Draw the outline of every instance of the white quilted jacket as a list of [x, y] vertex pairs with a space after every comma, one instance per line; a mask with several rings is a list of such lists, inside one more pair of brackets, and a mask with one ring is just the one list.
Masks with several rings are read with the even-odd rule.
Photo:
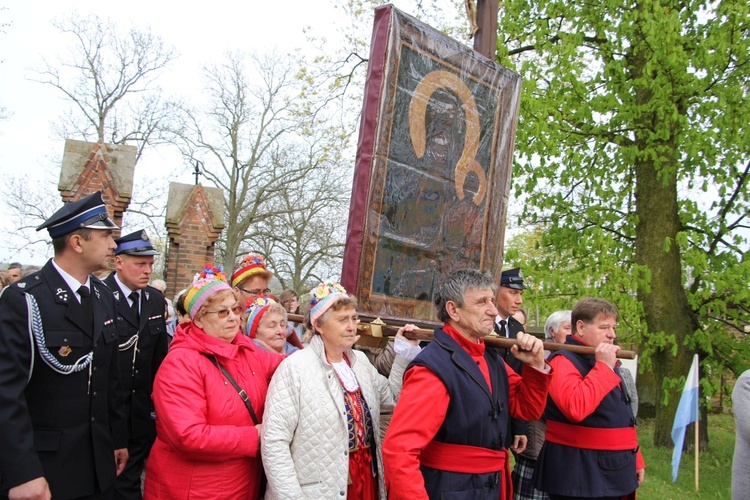
[[[266, 399], [266, 406], [261, 435], [261, 453], [268, 481], [266, 499], [346, 499], [348, 477], [348, 436], [343, 391], [332, 366], [326, 362], [322, 340], [319, 335], [314, 335], [308, 348], [294, 353], [282, 362], [273, 376]], [[381, 405], [393, 405], [401, 390], [402, 377], [408, 361], [397, 355], [388, 380], [380, 375], [362, 352], [350, 350], [345, 353], [350, 362], [371, 412], [376, 440], [380, 498], [386, 499], [379, 430]]]

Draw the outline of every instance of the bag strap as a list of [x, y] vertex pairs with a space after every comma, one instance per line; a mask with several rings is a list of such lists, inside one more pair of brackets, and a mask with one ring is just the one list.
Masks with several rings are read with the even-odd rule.
[[242, 400], [248, 410], [253, 421], [257, 425], [260, 423], [245, 390], [240, 387], [239, 385], [231, 375], [218, 361], [214, 355], [210, 355], [205, 353], [201, 353], [211, 361], [221, 372], [232, 385]]

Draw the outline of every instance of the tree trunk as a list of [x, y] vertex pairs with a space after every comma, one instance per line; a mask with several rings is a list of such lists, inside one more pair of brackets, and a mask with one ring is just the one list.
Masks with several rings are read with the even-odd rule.
[[[672, 356], [672, 342], [667, 342], [651, 356], [656, 394], [662, 396], [664, 378], [686, 376], [694, 354], [684, 347], [684, 341], [698, 329], [698, 322], [690, 307], [682, 279], [681, 254], [676, 239], [681, 227], [677, 191], [678, 148], [675, 139], [680, 126], [675, 118], [652, 111], [662, 104], [654, 91], [656, 83], [652, 75], [644, 79], [644, 69], [652, 54], [647, 42], [637, 36], [629, 54], [630, 76], [634, 83], [636, 106], [640, 113], [635, 119], [635, 141], [637, 152], [635, 162], [636, 188], [636, 264], [650, 272], [650, 282], [638, 288], [637, 296], [643, 305], [648, 332], [648, 340], [671, 335], [677, 347], [676, 354]], [[672, 447], [671, 431], [681, 392], [681, 388], [670, 391], [666, 406], [656, 401], [655, 418], [654, 446]], [[656, 130], [668, 130], [669, 136], [664, 140]]]

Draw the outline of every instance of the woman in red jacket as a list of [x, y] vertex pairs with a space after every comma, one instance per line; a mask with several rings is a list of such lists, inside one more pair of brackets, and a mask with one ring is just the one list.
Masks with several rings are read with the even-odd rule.
[[[156, 376], [153, 397], [156, 414], [157, 438], [147, 462], [144, 499], [257, 499], [261, 496], [262, 466], [259, 454], [259, 435], [256, 427], [262, 418], [266, 393], [271, 376], [283, 358], [259, 348], [246, 336], [239, 334], [242, 307], [220, 268], [208, 266], [194, 281], [184, 300], [192, 321], [180, 327]], [[243, 389], [249, 398], [247, 406], [238, 393]]]

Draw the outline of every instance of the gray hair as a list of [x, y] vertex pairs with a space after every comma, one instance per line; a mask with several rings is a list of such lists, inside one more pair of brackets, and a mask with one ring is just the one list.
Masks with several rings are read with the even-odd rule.
[[443, 322], [447, 322], [451, 318], [447, 312], [446, 307], [447, 302], [452, 301], [459, 307], [463, 307], [464, 303], [464, 297], [468, 289], [487, 290], [497, 291], [497, 285], [494, 278], [487, 272], [475, 269], [462, 269], [455, 272], [447, 277], [440, 287], [434, 298], [434, 303], [436, 307], [438, 319]]
[[552, 331], [557, 332], [564, 321], [571, 321], [572, 310], [561, 310], [553, 313], [547, 318], [544, 329], [545, 335], [546, 340], [552, 340], [553, 338]]
[[167, 286], [166, 282], [162, 279], [156, 279], [151, 282], [151, 286], [157, 289], [163, 293], [166, 291]]

